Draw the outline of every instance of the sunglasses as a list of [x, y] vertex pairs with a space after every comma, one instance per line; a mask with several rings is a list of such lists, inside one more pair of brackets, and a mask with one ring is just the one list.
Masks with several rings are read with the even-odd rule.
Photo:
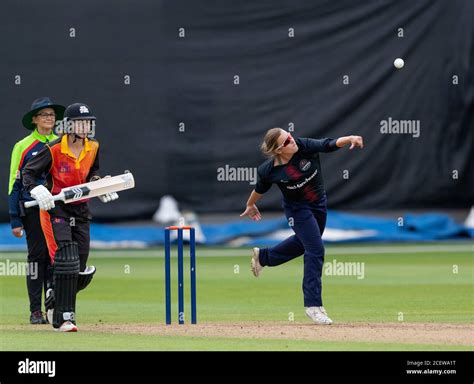
[[49, 118], [55, 119], [56, 118], [56, 114], [54, 113], [39, 113], [34, 116], [38, 116], [44, 119]]
[[277, 149], [279, 149], [285, 147], [291, 143], [292, 138], [291, 134], [288, 134], [287, 138], [286, 139], [281, 145], [276, 148]]

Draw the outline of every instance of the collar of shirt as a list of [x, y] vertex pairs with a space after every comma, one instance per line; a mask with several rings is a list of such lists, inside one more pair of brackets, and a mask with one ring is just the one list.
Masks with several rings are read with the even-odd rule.
[[33, 138], [43, 143], [48, 142], [50, 142], [58, 138], [57, 137], [52, 131], [50, 135], [43, 135], [39, 133], [37, 129], [35, 129], [31, 134]]
[[70, 149], [68, 143], [68, 135], [64, 135], [61, 140], [61, 153], [66, 154], [72, 158], [77, 160], [76, 161], [76, 162], [80, 162], [92, 148], [91, 147], [90, 141], [86, 138], [84, 140], [84, 147], [80, 154], [79, 159], [77, 159], [73, 152]]

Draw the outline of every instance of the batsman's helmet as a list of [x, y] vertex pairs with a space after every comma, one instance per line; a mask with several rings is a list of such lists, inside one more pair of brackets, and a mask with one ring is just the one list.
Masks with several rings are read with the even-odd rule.
[[96, 118], [92, 113], [90, 109], [86, 104], [80, 103], [76, 103], [69, 105], [66, 109], [64, 113], [64, 119], [67, 120], [95, 120]]

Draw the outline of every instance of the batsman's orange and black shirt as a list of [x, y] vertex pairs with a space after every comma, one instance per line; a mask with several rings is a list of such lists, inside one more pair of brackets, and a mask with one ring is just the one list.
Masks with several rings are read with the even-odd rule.
[[[99, 166], [99, 142], [93, 139], [85, 139], [83, 149], [77, 158], [68, 146], [68, 136], [64, 135], [63, 137], [44, 146], [33, 159], [29, 161], [23, 171], [23, 186], [28, 193], [37, 186], [39, 181], [46, 180], [46, 188], [54, 195], [60, 193], [63, 188], [69, 187], [89, 182], [94, 176], [98, 176]], [[61, 201], [55, 202], [55, 208], [48, 211], [40, 211], [41, 224], [48, 246], [51, 257], [53, 260], [58, 241], [76, 241], [74, 233], [60, 234], [53, 230], [53, 224], [64, 224], [64, 230], [71, 232], [80, 230], [80, 222], [84, 223], [84, 234], [88, 233], [91, 216], [87, 202], [88, 198], [79, 201], [67, 204]], [[75, 228], [67, 228], [72, 217], [76, 221]], [[81, 233], [77, 233], [79, 238]]]

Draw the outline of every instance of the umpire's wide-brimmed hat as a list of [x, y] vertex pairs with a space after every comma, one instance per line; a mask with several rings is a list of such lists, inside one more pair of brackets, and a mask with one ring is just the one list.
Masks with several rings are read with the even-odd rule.
[[36, 126], [32, 121], [33, 116], [34, 116], [41, 110], [47, 108], [53, 108], [56, 114], [56, 119], [59, 120], [63, 118], [64, 110], [65, 112], [65, 107], [61, 105], [53, 103], [49, 97], [42, 97], [34, 100], [31, 106], [31, 110], [23, 116], [22, 122], [24, 127], [30, 130], [35, 130]]

